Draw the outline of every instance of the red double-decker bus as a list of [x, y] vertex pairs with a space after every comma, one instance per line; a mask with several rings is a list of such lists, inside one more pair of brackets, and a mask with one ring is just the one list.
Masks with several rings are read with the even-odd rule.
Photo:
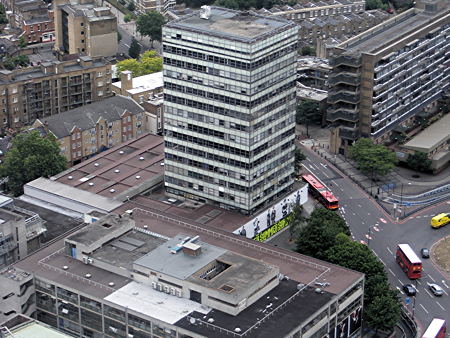
[[422, 337], [423, 338], [444, 338], [446, 334], [446, 321], [442, 319], [434, 318], [426, 330]]
[[301, 176], [304, 182], [308, 183], [309, 187], [308, 188], [310, 193], [318, 200], [328, 209], [335, 210], [339, 208], [338, 200], [326, 186], [317, 178], [311, 174], [306, 174]]
[[408, 244], [399, 244], [397, 248], [396, 257], [397, 262], [410, 279], [416, 279], [421, 277], [422, 271], [422, 262], [420, 259]]

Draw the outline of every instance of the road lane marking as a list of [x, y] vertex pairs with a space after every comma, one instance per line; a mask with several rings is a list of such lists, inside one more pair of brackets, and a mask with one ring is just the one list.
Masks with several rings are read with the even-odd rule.
[[388, 269], [390, 273], [396, 277], [395, 273], [389, 268], [390, 269]]
[[443, 311], [445, 311], [445, 309], [437, 300], [436, 302]]
[[393, 255], [393, 253], [388, 246], [387, 249], [390, 253], [391, 254]]
[[442, 280], [442, 284], [446, 287], [448, 288], [450, 287], [446, 284], [445, 280]]
[[397, 286], [396, 288], [398, 289], [401, 294], [403, 294], [403, 292], [400, 288], [400, 287]]
[[448, 294], [443, 288], [443, 292], [448, 296]]
[[427, 274], [430, 279], [434, 282], [436, 282], [432, 276], [428, 274]]
[[427, 314], [429, 313], [422, 304], [419, 304]]
[[339, 185], [335, 182], [334, 184], [339, 187]]
[[421, 282], [418, 280], [416, 280], [419, 285], [421, 285]]
[[331, 177], [324, 172], [321, 173], [328, 178], [329, 178]]
[[427, 289], [424, 289], [431, 298], [434, 299], [434, 298]]
[[404, 283], [399, 279], [398, 280], [400, 284], [402, 284]]

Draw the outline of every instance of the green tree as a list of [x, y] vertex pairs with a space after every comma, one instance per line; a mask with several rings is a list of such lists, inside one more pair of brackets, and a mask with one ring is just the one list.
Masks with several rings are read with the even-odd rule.
[[322, 119], [322, 115], [319, 108], [319, 103], [315, 101], [311, 100], [301, 100], [297, 106], [296, 111], [296, 124], [304, 124], [306, 127], [307, 135], [309, 138], [309, 126], [311, 123], [316, 124], [321, 124]]
[[295, 166], [295, 170], [298, 172], [300, 170], [301, 166], [301, 162], [306, 159], [306, 157], [302, 152], [301, 150], [297, 148], [295, 151], [295, 160], [294, 164]]
[[128, 70], [132, 72], [133, 77], [136, 77], [141, 75], [141, 70], [140, 63], [135, 59], [127, 59], [117, 63], [116, 66], [118, 73]]
[[216, 0], [214, 3], [215, 6], [223, 7], [233, 9], [240, 9], [240, 2], [237, 0]]
[[366, 10], [380, 9], [387, 10], [388, 6], [389, 5], [385, 4], [380, 0], [367, 0], [366, 3]]
[[133, 59], [129, 59], [118, 62], [116, 65], [118, 72], [123, 72], [121, 71], [127, 70], [131, 71], [134, 77], [153, 73], [161, 71], [163, 66], [162, 58], [154, 51], [145, 51], [140, 57], [140, 61]]
[[127, 23], [132, 21], [133, 17], [131, 14], [126, 14], [124, 17], [124, 22]]
[[336, 244], [328, 249], [325, 253], [324, 259], [328, 261], [356, 271], [363, 272], [366, 276], [365, 291], [364, 299], [366, 310], [364, 315], [366, 322], [374, 329], [379, 330], [392, 331], [400, 316], [400, 304], [396, 292], [390, 288], [384, 266], [381, 262], [366, 245], [351, 240], [348, 236], [341, 233], [336, 236]]
[[19, 55], [14, 58], [14, 62], [16, 66], [20, 66], [24, 67], [29, 65], [30, 63], [29, 59], [27, 55]]
[[132, 1], [130, 2], [129, 2], [126, 8], [131, 12], [133, 12], [135, 9], [135, 5]]
[[140, 55], [141, 47], [137, 40], [133, 37], [129, 48], [128, 53], [131, 58], [137, 59], [139, 56]]
[[314, 56], [316, 55], [316, 51], [314, 47], [308, 45], [303, 47], [302, 47], [301, 51], [301, 55], [306, 56]]
[[401, 310], [401, 306], [398, 297], [397, 292], [393, 290], [389, 290], [385, 293], [379, 295], [372, 299], [370, 303], [365, 305], [365, 311], [364, 315], [365, 321], [369, 326], [377, 331], [380, 330], [391, 332], [400, 318]]
[[0, 177], [8, 177], [8, 187], [16, 196], [23, 193], [23, 185], [39, 177], [49, 177], [58, 173], [66, 169], [67, 161], [65, 157], [60, 154], [60, 150], [57, 141], [53, 136], [43, 137], [35, 130], [30, 133], [22, 133], [14, 137], [10, 151], [6, 153], [4, 160], [0, 167]]
[[376, 176], [384, 176], [395, 167], [398, 161], [394, 152], [382, 145], [374, 144], [372, 140], [367, 138], [361, 138], [350, 147], [350, 156], [356, 161], [358, 170], [370, 176], [372, 179]]
[[8, 18], [7, 20], [5, 8], [2, 3], [1, 5], [0, 3], [0, 24], [7, 24], [8, 22]]
[[25, 36], [21, 36], [18, 40], [18, 44], [20, 48], [25, 48], [27, 45], [27, 43], [24, 37]]
[[14, 60], [15, 59], [8, 56], [4, 58], [3, 63], [4, 68], [8, 70], [14, 70], [16, 67]]
[[343, 219], [336, 213], [327, 209], [321, 208], [314, 210], [307, 222], [307, 224], [300, 232], [297, 238], [297, 252], [320, 259], [326, 259], [326, 251], [337, 243], [337, 235], [341, 233], [348, 235], [349, 231], [348, 227]]
[[153, 48], [153, 41], [156, 40], [161, 42], [162, 36], [162, 27], [166, 21], [163, 15], [155, 11], [151, 11], [147, 13], [139, 16], [136, 21], [136, 27], [138, 32], [143, 36], [148, 36], [150, 40]]
[[412, 169], [416, 171], [423, 172], [427, 172], [431, 171], [431, 167], [432, 161], [429, 159], [427, 154], [423, 152], [416, 151], [414, 154], [410, 154], [407, 159], [407, 165]]
[[307, 218], [303, 216], [303, 208], [301, 205], [297, 205], [295, 204], [292, 211], [293, 212], [293, 216], [289, 225], [289, 239], [290, 241], [298, 237], [301, 230], [305, 225], [307, 220]]

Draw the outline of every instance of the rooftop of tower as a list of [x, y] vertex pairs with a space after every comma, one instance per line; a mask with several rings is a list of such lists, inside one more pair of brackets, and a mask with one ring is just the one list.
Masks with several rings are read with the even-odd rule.
[[239, 11], [218, 7], [210, 7], [211, 11], [208, 18], [201, 18], [199, 10], [170, 22], [165, 26], [168, 28], [173, 28], [191, 31], [214, 36], [226, 38], [243, 42], [250, 42], [268, 37], [293, 27], [296, 27], [294, 23], [288, 20], [281, 18], [264, 16], [250, 11]]

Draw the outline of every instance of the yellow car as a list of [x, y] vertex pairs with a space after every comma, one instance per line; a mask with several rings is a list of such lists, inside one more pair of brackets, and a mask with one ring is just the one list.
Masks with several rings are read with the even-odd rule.
[[435, 216], [431, 219], [431, 226], [434, 228], [439, 228], [449, 223], [450, 221], [450, 213], [442, 213]]

